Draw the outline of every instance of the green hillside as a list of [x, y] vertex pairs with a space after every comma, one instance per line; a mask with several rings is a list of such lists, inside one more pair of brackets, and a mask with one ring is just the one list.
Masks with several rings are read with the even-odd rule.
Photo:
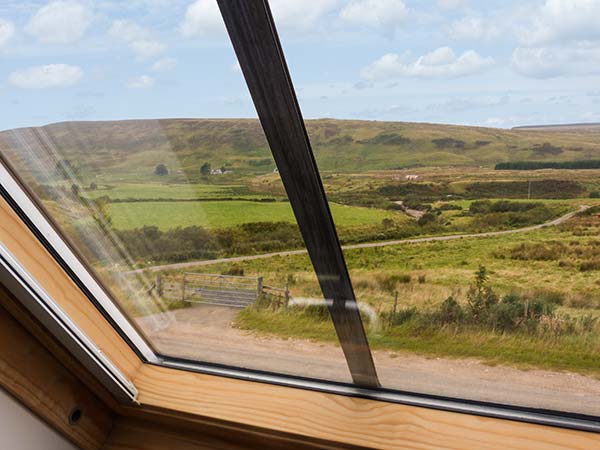
[[[53, 147], [76, 167], [85, 167], [86, 171], [109, 174], [121, 181], [138, 181], [139, 177], [151, 174], [157, 164], [162, 163], [169, 167], [171, 177], [181, 176], [188, 179], [198, 177], [200, 166], [208, 161], [214, 169], [223, 167], [238, 175], [258, 174], [272, 172], [275, 167], [258, 120], [248, 119], [165, 119], [97, 122], [69, 122], [53, 124], [37, 129], [23, 129], [0, 132], [0, 150], [10, 152], [17, 141], [42, 142], [45, 147]], [[592, 129], [584, 133], [579, 130], [525, 129], [507, 130], [488, 128], [392, 122], [321, 119], [307, 121], [308, 130], [319, 165], [322, 171], [353, 172], [421, 166], [455, 166], [492, 167], [497, 163], [511, 161], [562, 161], [600, 159], [600, 130]], [[85, 158], [85, 164], [78, 163]]]

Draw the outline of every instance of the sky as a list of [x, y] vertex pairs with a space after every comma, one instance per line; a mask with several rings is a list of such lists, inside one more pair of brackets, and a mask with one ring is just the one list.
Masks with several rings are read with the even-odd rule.
[[[600, 0], [342, 0], [269, 0], [304, 117], [427, 122], [511, 128], [518, 125], [593, 122], [600, 122]], [[186, 117], [257, 117], [214, 0], [131, 0], [127, 1], [57, 0], [47, 1], [9, 0], [0, 3], [0, 130], [72, 120], [105, 120]]]

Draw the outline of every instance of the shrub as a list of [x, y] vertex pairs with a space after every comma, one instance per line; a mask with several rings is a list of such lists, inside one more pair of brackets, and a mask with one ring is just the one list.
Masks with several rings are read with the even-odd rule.
[[488, 200], [483, 200], [479, 201], [474, 201], [470, 204], [469, 208], [469, 212], [473, 214], [483, 214], [488, 213], [492, 210], [491, 209], [492, 202]]
[[521, 181], [501, 181], [475, 182], [465, 186], [465, 194], [466, 198], [527, 198], [529, 192], [531, 192], [532, 197], [550, 199], [575, 198], [580, 196], [587, 191], [585, 187], [576, 181], [568, 180], [561, 180], [543, 179], [545, 180]]
[[359, 141], [360, 144], [387, 145], [405, 145], [410, 143], [411, 141], [410, 139], [396, 133], [382, 133], [370, 139]]
[[200, 173], [203, 177], [204, 176], [210, 175], [211, 169], [211, 164], [207, 162], [205, 162], [200, 168]]
[[436, 208], [437, 211], [462, 211], [463, 207], [459, 205], [448, 203], [446, 203], [441, 205]]
[[521, 298], [515, 295], [507, 295], [498, 303], [494, 305], [490, 310], [488, 320], [493, 329], [501, 331], [507, 331], [512, 330], [517, 327], [519, 320], [525, 320], [525, 305]]
[[222, 275], [240, 276], [244, 276], [244, 268], [240, 266], [236, 265], [232, 265], [232, 266], [222, 272]]
[[461, 140], [456, 139], [447, 137], [447, 138], [432, 139], [434, 140], [430, 141], [438, 148], [448, 148], [463, 149], [465, 146], [465, 142]]
[[167, 168], [166, 165], [161, 163], [162, 164], [159, 164], [155, 167], [154, 174], [158, 176], [164, 176], [169, 174], [167, 173], [169, 173]]
[[418, 283], [421, 284], [427, 283], [426, 282], [426, 275], [422, 274], [418, 276]]
[[419, 226], [424, 226], [428, 224], [434, 223], [436, 219], [434, 214], [428, 212], [419, 218], [417, 222]]
[[329, 310], [325, 303], [318, 303], [320, 304], [300, 305], [296, 305], [289, 309], [293, 312], [298, 313], [312, 320], [319, 321], [321, 322], [331, 320]]
[[547, 142], [546, 142], [542, 144], [538, 144], [534, 145], [533, 149], [532, 149], [534, 153], [541, 156], [550, 155], [557, 155], [563, 152], [562, 148], [558, 147], [555, 146]]
[[401, 309], [394, 314], [389, 312], [389, 317], [383, 316], [384, 320], [387, 319], [391, 326], [396, 326], [401, 325], [405, 323], [413, 320], [419, 317], [419, 312], [417, 308], [413, 306], [413, 307]]
[[475, 284], [470, 286], [467, 296], [467, 302], [470, 309], [470, 314], [476, 321], [485, 318], [492, 306], [498, 302], [498, 299], [496, 295], [488, 284], [488, 279], [487, 270], [484, 265], [480, 265], [478, 270], [475, 275]]
[[461, 306], [458, 302], [454, 297], [450, 296], [440, 304], [438, 310], [433, 314], [440, 323], [445, 324], [456, 323], [456, 324], [460, 323], [463, 319], [465, 315]]
[[407, 274], [394, 274], [390, 275], [380, 275], [377, 280], [382, 290], [392, 293], [395, 291], [398, 284], [406, 284], [410, 283], [412, 279], [411, 275]]
[[581, 263], [579, 267], [579, 270], [583, 272], [600, 270], [600, 259], [595, 259], [597, 260], [586, 261]]
[[529, 243], [523, 243], [509, 250], [508, 252], [511, 259], [520, 260], [527, 260], [546, 261], [559, 260], [566, 252], [566, 247], [562, 242], [554, 241], [547, 241], [549, 242]]

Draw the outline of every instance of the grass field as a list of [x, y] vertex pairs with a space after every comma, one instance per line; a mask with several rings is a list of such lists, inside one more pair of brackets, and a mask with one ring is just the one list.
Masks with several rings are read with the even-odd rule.
[[246, 189], [243, 185], [214, 185], [171, 183], [121, 183], [114, 186], [101, 186], [98, 190], [85, 190], [85, 196], [89, 198], [98, 198], [103, 196], [107, 196], [113, 200], [136, 199], [175, 199], [180, 200], [202, 198], [213, 198], [230, 197], [238, 195]]
[[[147, 225], [157, 226], [161, 230], [178, 227], [199, 226], [210, 228], [220, 228], [255, 222], [282, 222], [296, 223], [290, 204], [286, 202], [217, 201], [209, 202], [163, 202], [115, 203], [110, 205], [109, 210], [113, 225], [116, 229], [128, 229], [137, 228]], [[332, 213], [335, 221], [339, 226], [359, 226], [379, 224], [386, 218], [391, 218], [398, 221], [407, 220], [402, 214], [380, 210], [331, 204]]]

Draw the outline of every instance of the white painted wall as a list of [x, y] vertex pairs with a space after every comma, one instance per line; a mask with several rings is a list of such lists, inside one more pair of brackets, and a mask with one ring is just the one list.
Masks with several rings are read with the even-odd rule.
[[77, 447], [66, 440], [47, 425], [20, 403], [2, 389], [0, 389], [0, 449], [15, 450], [77, 450]]

